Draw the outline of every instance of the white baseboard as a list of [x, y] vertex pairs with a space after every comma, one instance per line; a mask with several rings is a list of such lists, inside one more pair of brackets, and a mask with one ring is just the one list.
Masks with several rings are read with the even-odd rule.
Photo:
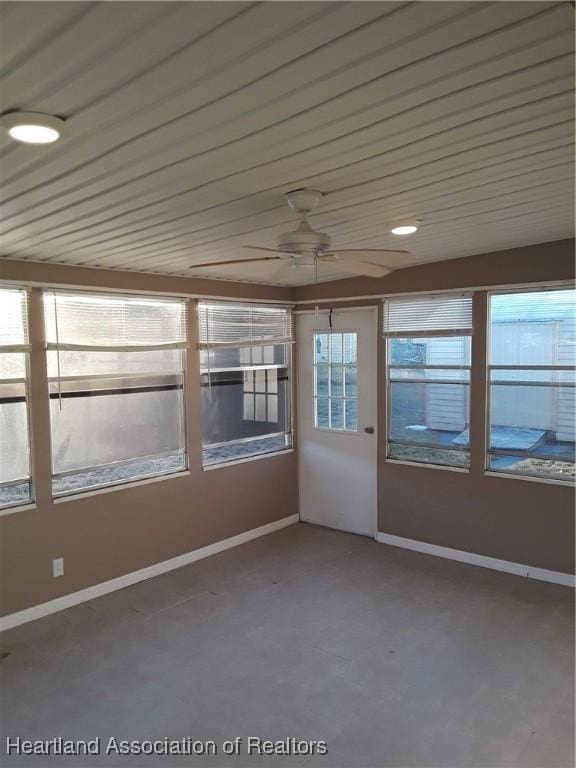
[[529, 565], [502, 560], [469, 552], [436, 545], [429, 543], [379, 532], [375, 537], [378, 542], [423, 553], [512, 574], [571, 587], [576, 587], [576, 577], [571, 574], [536, 567]]
[[107, 581], [0, 618], [0, 632], [96, 598], [208, 557], [271, 533], [298, 522], [300, 517], [295, 514], [192, 551]]

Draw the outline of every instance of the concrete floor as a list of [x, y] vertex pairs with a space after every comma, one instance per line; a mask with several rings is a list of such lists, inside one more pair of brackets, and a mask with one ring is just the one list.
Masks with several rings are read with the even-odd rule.
[[248, 757], [244, 749], [240, 757], [3, 757], [1, 765], [233, 766], [272, 765], [344, 767], [431, 766], [567, 767], [574, 765], [574, 678], [573, 593], [569, 589], [388, 547], [360, 537], [299, 524], [217, 556], [2, 634], [2, 736], [29, 738], [100, 738], [145, 739], [190, 737], [217, 741], [250, 736], [326, 740], [328, 757]]

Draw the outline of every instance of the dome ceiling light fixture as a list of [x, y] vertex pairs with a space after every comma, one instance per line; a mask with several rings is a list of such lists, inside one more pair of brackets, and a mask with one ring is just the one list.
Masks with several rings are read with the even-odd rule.
[[7, 131], [11, 138], [22, 143], [33, 144], [48, 144], [57, 141], [63, 132], [64, 120], [55, 116], [36, 112], [11, 112], [0, 116], [0, 126]]
[[414, 219], [412, 220], [403, 220], [396, 223], [391, 229], [391, 233], [397, 236], [404, 236], [413, 234], [418, 231], [421, 219]]

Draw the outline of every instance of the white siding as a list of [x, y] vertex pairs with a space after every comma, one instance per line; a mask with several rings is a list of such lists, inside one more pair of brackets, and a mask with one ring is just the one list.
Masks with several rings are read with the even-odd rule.
[[[555, 320], [548, 323], [540, 322], [515, 324], [511, 323], [495, 324], [492, 328], [492, 342], [491, 347], [493, 363], [516, 365], [528, 364], [539, 365], [552, 365], [556, 363], [558, 324]], [[556, 425], [555, 389], [546, 387], [496, 386], [491, 390], [491, 421], [493, 426], [513, 426], [554, 430]], [[518, 379], [527, 378], [519, 371]], [[530, 345], [525, 344], [527, 337], [531, 340]]]
[[[426, 424], [429, 429], [452, 431], [462, 431], [467, 427], [468, 411], [468, 387], [459, 386], [451, 384], [430, 384], [426, 389], [426, 411], [427, 415]], [[465, 347], [461, 338], [455, 337], [427, 339], [427, 364], [432, 365], [444, 364], [449, 365], [462, 365], [466, 363], [465, 354]], [[454, 372], [457, 377], [459, 372]]]
[[[491, 420], [493, 425], [536, 428], [556, 431], [557, 439], [563, 441], [575, 441], [576, 396], [573, 388], [560, 389], [541, 387], [501, 387], [492, 388], [491, 405]], [[492, 361], [498, 364], [574, 365], [576, 350], [576, 317], [557, 321], [515, 324], [511, 323], [495, 324], [492, 329]], [[426, 401], [427, 414], [426, 425], [431, 429], [454, 431], [462, 430], [467, 426], [468, 410], [468, 390], [442, 383], [427, 386]], [[465, 361], [461, 339], [447, 337], [427, 340], [427, 363], [462, 365]], [[533, 341], [528, 348], [525, 343], [528, 334]], [[519, 373], [517, 378], [526, 378], [525, 374]]]

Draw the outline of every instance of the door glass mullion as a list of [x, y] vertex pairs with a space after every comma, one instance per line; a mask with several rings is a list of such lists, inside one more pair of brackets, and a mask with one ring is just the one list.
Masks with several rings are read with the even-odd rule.
[[[358, 419], [358, 386], [357, 333], [351, 332], [328, 331], [330, 332], [316, 332], [314, 336], [313, 386], [314, 414], [314, 427], [336, 431], [357, 431]], [[318, 357], [318, 351], [322, 341], [326, 341], [326, 349], [324, 354]]]

